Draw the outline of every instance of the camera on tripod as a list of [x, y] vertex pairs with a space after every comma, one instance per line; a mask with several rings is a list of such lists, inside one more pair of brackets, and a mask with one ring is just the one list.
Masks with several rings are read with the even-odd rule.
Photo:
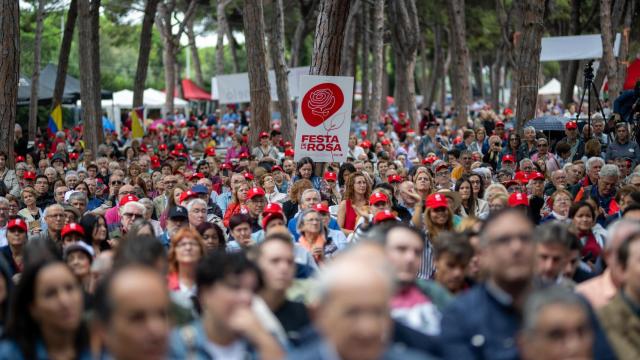
[[593, 59], [588, 62], [585, 65], [583, 70], [583, 74], [584, 78], [585, 88], [593, 82], [594, 78], [594, 72], [593, 65], [594, 61]]

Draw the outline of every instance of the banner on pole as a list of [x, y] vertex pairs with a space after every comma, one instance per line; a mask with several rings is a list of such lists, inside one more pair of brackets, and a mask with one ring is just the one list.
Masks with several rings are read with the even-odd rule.
[[308, 157], [317, 162], [345, 162], [347, 157], [352, 105], [353, 77], [317, 76], [301, 76], [299, 86], [300, 92], [295, 143], [295, 160], [297, 161], [304, 157]]

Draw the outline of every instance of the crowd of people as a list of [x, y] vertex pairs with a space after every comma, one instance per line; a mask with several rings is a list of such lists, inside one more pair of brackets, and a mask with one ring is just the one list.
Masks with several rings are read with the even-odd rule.
[[267, 131], [258, 133], [259, 145], [249, 147], [250, 117], [230, 107], [223, 115], [167, 120], [135, 140], [126, 127], [120, 134], [109, 132], [95, 154], [85, 147], [80, 126], [38, 140], [30, 149], [17, 125], [13, 167], [7, 153], [0, 153], [0, 359], [345, 359], [640, 359], [640, 150], [626, 122], [609, 124], [595, 115], [590, 125], [568, 121], [563, 134], [542, 133], [530, 126], [517, 133], [511, 110], [498, 114], [488, 108], [473, 114], [467, 127], [455, 128], [448, 117], [423, 109], [416, 129], [407, 113], [384, 114], [376, 124], [375, 134], [367, 134], [367, 115], [354, 115], [345, 163], [315, 163], [310, 157], [296, 158], [293, 144], [282, 137], [277, 122]]

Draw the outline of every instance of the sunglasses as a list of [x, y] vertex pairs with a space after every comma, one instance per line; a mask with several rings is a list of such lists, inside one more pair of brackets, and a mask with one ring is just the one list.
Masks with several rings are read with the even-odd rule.
[[117, 180], [116, 181], [112, 181], [111, 180], [110, 185], [114, 186], [112, 185], [122, 185], [125, 183], [122, 181]]

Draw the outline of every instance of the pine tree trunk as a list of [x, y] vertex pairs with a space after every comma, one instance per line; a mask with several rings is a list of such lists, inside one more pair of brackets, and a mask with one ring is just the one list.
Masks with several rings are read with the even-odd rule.
[[369, 120], [367, 130], [368, 137], [371, 141], [375, 141], [375, 131], [379, 122], [380, 114], [380, 110], [382, 106], [382, 93], [383, 61], [384, 39], [383, 40], [384, 30], [384, 0], [375, 0], [373, 4], [371, 24], [372, 34], [371, 32], [372, 72], [371, 78], [372, 84], [372, 89], [370, 105], [367, 111]]
[[34, 44], [33, 52], [34, 56], [33, 61], [33, 68], [31, 84], [31, 89], [29, 109], [28, 132], [28, 141], [34, 141], [36, 136], [37, 126], [38, 96], [38, 87], [40, 74], [41, 58], [41, 49], [45, 0], [38, 0], [38, 2], [36, 17], [36, 24]]
[[369, 30], [370, 16], [369, 5], [367, 1], [362, 1], [361, 22], [361, 35], [362, 33], [361, 44], [362, 52], [361, 57], [361, 97], [362, 107], [368, 114], [370, 106], [369, 103], [370, 96], [369, 65], [370, 51]]
[[97, 148], [103, 141], [101, 114], [101, 99], [99, 43], [99, 16], [100, 0], [78, 1], [78, 29], [80, 72], [80, 84], [82, 107], [82, 117], [85, 125], [84, 138], [87, 148], [92, 150], [94, 154], [97, 153]]
[[496, 56], [495, 60], [491, 67], [491, 75], [490, 79], [491, 83], [491, 105], [494, 110], [499, 111], [500, 106], [501, 73], [504, 60], [502, 55], [502, 51], [499, 51]]
[[619, 62], [618, 71], [618, 78], [621, 82], [621, 89], [624, 85], [624, 82], [626, 78], [627, 74], [627, 65], [626, 63], [629, 52], [629, 44], [630, 40], [629, 37], [631, 33], [631, 27], [633, 23], [635, 11], [636, 1], [630, 0], [628, 3], [627, 8], [625, 12], [623, 24], [623, 28], [619, 54], [617, 58]]
[[419, 122], [415, 98], [415, 70], [417, 51], [419, 40], [419, 27], [415, 0], [400, 0], [389, 3], [389, 17], [394, 20], [391, 23], [392, 44], [394, 52], [396, 79], [396, 96], [395, 100], [400, 112], [405, 112], [412, 121], [412, 128], [416, 129]]
[[337, 76], [340, 72], [340, 62], [345, 28], [350, 6], [350, 0], [322, 0], [320, 4], [318, 17], [315, 32], [315, 37], [313, 54], [310, 72], [313, 75], [324, 75]]
[[68, 67], [69, 58], [73, 37], [74, 30], [76, 26], [77, 12], [78, 11], [77, 0], [71, 0], [67, 14], [67, 18], [65, 24], [62, 41], [58, 57], [57, 71], [52, 102], [52, 107], [62, 103]]
[[219, 0], [217, 4], [217, 33], [216, 56], [216, 74], [221, 75], [225, 73], [224, 66], [224, 37], [226, 33], [227, 21], [226, 19], [225, 8], [228, 3], [228, 0]]
[[451, 35], [452, 63], [452, 74], [454, 74], [451, 79], [453, 97], [457, 114], [455, 121], [457, 126], [463, 126], [467, 124], [468, 112], [468, 106], [470, 102], [469, 68], [469, 52], [466, 40], [465, 13], [465, 0], [448, 0], [447, 5]]
[[442, 39], [442, 24], [436, 23], [434, 27], [434, 32], [433, 63], [429, 76], [428, 88], [429, 90], [424, 100], [424, 105], [431, 107], [436, 100], [439, 88], [439, 79], [444, 76], [444, 52], [442, 48], [443, 44]]
[[523, 27], [522, 37], [519, 42], [517, 65], [519, 69], [516, 111], [516, 131], [520, 132], [526, 122], [534, 118], [536, 111], [536, 104], [538, 92], [538, 79], [540, 64], [541, 40], [544, 29], [543, 21], [545, 10], [545, 0], [531, 0], [526, 3], [524, 8]]
[[[569, 62], [568, 60], [566, 70], [562, 73], [561, 92], [560, 97], [563, 103], [567, 105], [573, 101], [573, 91], [576, 83], [580, 60], [574, 60]], [[582, 0], [571, 0], [571, 17], [569, 27], [569, 31], [570, 35], [577, 35], [581, 33], [580, 19], [582, 6]]]
[[7, 164], [9, 168], [13, 167], [14, 161], [14, 133], [16, 117], [19, 77], [20, 49], [20, 10], [18, 1], [9, 0], [7, 1], [0, 1], [0, 49], [2, 49], [2, 59], [0, 62], [0, 150], [8, 155]]
[[192, 17], [189, 22], [187, 26], [187, 34], [189, 42], [190, 54], [193, 61], [193, 65], [195, 72], [195, 78], [196, 82], [200, 87], [204, 87], [204, 81], [201, 64], [200, 58], [196, 44], [195, 38], [194, 27], [194, 17]]
[[240, 71], [239, 59], [238, 52], [237, 50], [239, 46], [238, 43], [232, 33], [230, 26], [226, 26], [227, 38], [229, 42], [230, 51], [231, 51], [233, 69], [234, 73], [239, 73]]
[[300, 18], [297, 24], [291, 44], [292, 49], [291, 50], [290, 67], [296, 67], [301, 65], [301, 61], [304, 42], [308, 34], [314, 27], [316, 19], [315, 12], [321, 0], [300, 0], [299, 3]]
[[615, 37], [614, 30], [612, 24], [612, 18], [611, 10], [612, 0], [600, 0], [600, 24], [603, 49], [602, 66], [605, 67], [608, 83], [609, 98], [612, 99], [616, 98], [619, 94], [622, 88], [622, 82], [618, 77], [618, 63], [613, 52], [613, 48]]
[[353, 54], [355, 46], [357, 19], [357, 15], [360, 9], [359, 4], [360, 0], [355, 0], [350, 9], [350, 12], [347, 21], [346, 30], [344, 38], [341, 62], [341, 69], [340, 74], [343, 76], [353, 76], [356, 74], [353, 71], [356, 58]]
[[[243, 17], [247, 52], [247, 61], [252, 112], [251, 125], [252, 130], [249, 134], [250, 147], [257, 146], [259, 141], [258, 137], [260, 132], [265, 131], [269, 131], [271, 118], [270, 111], [270, 101], [271, 103], [268, 77], [268, 73], [266, 65], [266, 51], [264, 42], [265, 36], [263, 14], [262, 0], [245, 0]], [[284, 96], [285, 102], [288, 98], [287, 95]]]
[[153, 26], [159, 0], [147, 0], [145, 6], [144, 14], [140, 36], [138, 56], [135, 80], [133, 86], [133, 107], [136, 108], [143, 106], [143, 94], [145, 87], [148, 69], [149, 59], [152, 43], [152, 36]]
[[295, 128], [293, 122], [293, 115], [290, 98], [288, 79], [288, 69], [285, 58], [284, 39], [284, 13], [282, 0], [273, 0], [272, 23], [269, 27], [269, 45], [270, 53], [276, 78], [278, 98], [278, 106], [281, 116], [281, 131], [284, 140], [294, 142]]

